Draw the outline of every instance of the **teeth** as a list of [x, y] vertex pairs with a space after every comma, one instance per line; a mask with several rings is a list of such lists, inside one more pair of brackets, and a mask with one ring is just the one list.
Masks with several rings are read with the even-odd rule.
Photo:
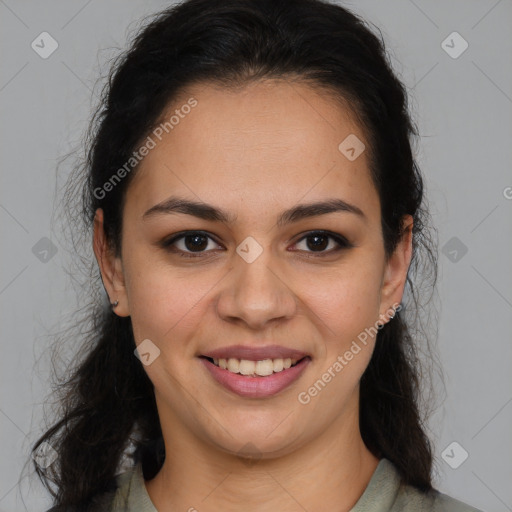
[[289, 358], [284, 359], [280, 358], [276, 359], [268, 359], [257, 361], [245, 360], [241, 360], [233, 358], [226, 359], [220, 358], [213, 358], [214, 364], [233, 373], [237, 373], [248, 376], [268, 376], [287, 369], [296, 364], [298, 360]]
[[274, 364], [272, 360], [269, 359], [261, 361], [257, 361], [255, 365], [255, 373], [260, 376], [266, 376], [270, 375], [274, 373]]
[[[240, 360], [237, 373], [239, 373], [243, 375], [251, 375], [255, 373], [256, 365], [257, 364], [253, 361], [245, 360]], [[229, 362], [228, 364], [228, 368], [230, 371], [234, 371], [229, 366]]]
[[226, 365], [226, 369], [234, 373], [239, 373], [240, 361], [236, 359], [232, 358], [228, 359]]
[[276, 359], [274, 360], [273, 361], [273, 371], [275, 372], [279, 372], [283, 370], [284, 368], [284, 366], [283, 359]]

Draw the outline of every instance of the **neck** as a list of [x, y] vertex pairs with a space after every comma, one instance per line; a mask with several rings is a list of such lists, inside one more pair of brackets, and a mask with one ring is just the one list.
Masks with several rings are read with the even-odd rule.
[[158, 512], [173, 512], [180, 510], [207, 512], [238, 509], [243, 503], [243, 509], [250, 512], [277, 510], [290, 512], [307, 510], [324, 511], [350, 511], [364, 491], [378, 463], [378, 459], [366, 448], [360, 435], [357, 416], [349, 421], [336, 421], [314, 439], [301, 447], [284, 456], [273, 458], [268, 455], [259, 459], [245, 460], [201, 442], [187, 431], [165, 429], [166, 422], [162, 422], [166, 451], [169, 455], [157, 476], [146, 484], [148, 493]]

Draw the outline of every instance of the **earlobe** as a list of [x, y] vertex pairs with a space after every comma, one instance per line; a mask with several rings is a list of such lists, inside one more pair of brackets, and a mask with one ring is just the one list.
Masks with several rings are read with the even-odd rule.
[[104, 214], [102, 209], [97, 209], [95, 214], [94, 223], [93, 248], [100, 271], [103, 284], [110, 301], [112, 309], [119, 316], [129, 316], [127, 309], [126, 292], [123, 271], [120, 258], [116, 257], [109, 244], [104, 231]]
[[408, 271], [412, 256], [412, 237], [413, 219], [411, 215], [405, 215], [402, 222], [403, 227], [402, 236], [395, 249], [387, 261], [381, 291], [380, 318], [385, 318], [387, 322], [391, 319], [387, 313], [391, 309], [395, 306], [401, 303], [407, 277]]

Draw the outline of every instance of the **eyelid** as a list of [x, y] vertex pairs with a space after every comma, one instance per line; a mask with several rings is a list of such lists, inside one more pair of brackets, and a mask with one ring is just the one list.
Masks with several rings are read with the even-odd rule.
[[[340, 234], [326, 230], [316, 229], [318, 230], [310, 230], [300, 234], [298, 239], [292, 244], [295, 245], [309, 237], [315, 235], [325, 236], [334, 240], [338, 244], [337, 248], [326, 251], [304, 251], [314, 257], [320, 257], [330, 255], [344, 249], [352, 248], [355, 246], [346, 237]], [[208, 232], [201, 230], [186, 230], [175, 234], [163, 240], [160, 244], [163, 248], [172, 252], [178, 253], [180, 256], [194, 258], [208, 255], [211, 251], [190, 252], [179, 249], [172, 250], [172, 245], [176, 242], [190, 235], [196, 234], [200, 234], [213, 241], [218, 245], [222, 245]], [[305, 252], [297, 250], [296, 252]]]
[[197, 234], [202, 235], [211, 240], [215, 242], [216, 244], [221, 245], [211, 234], [205, 231], [201, 230], [187, 230], [180, 232], [176, 233], [169, 237], [163, 240], [159, 245], [163, 248], [171, 252], [177, 253], [180, 255], [187, 255], [187, 257], [196, 257], [203, 256], [207, 254], [212, 251], [192, 252], [183, 251], [180, 249], [176, 249], [172, 247], [174, 243], [181, 240], [187, 236]]
[[318, 234], [328, 236], [339, 239], [344, 242], [349, 243], [348, 239], [343, 235], [339, 233], [324, 229], [310, 229], [297, 235], [299, 241], [303, 239], [308, 236], [313, 236], [311, 235]]
[[319, 229], [315, 230], [310, 230], [300, 235], [299, 234], [300, 238], [293, 244], [295, 245], [307, 238], [314, 235], [318, 235], [327, 237], [335, 240], [339, 247], [326, 251], [321, 251], [317, 252], [313, 251], [306, 251], [306, 254], [309, 254], [313, 256], [325, 256], [333, 254], [339, 252], [340, 250], [347, 249], [355, 247], [346, 237], [338, 233], [333, 232], [326, 230]]

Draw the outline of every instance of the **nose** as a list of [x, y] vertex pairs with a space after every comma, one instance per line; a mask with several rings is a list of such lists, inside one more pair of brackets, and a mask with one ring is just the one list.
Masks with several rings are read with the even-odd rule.
[[234, 258], [234, 265], [224, 284], [217, 302], [217, 311], [220, 317], [229, 322], [244, 323], [253, 330], [261, 330], [271, 323], [275, 323], [279, 320], [284, 321], [290, 318], [295, 314], [297, 306], [297, 300], [291, 286], [278, 263], [273, 259], [270, 249], [265, 249], [257, 259], [249, 263], [237, 254]]

